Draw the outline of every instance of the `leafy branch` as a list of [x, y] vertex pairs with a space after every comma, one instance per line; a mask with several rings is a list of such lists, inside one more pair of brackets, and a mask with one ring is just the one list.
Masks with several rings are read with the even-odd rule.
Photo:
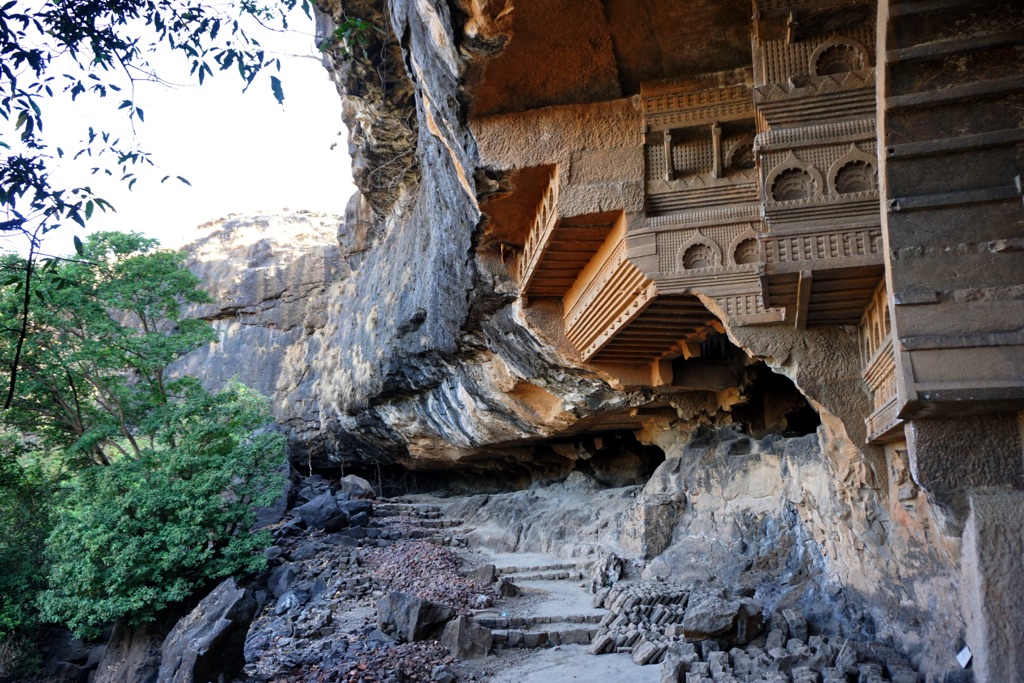
[[361, 18], [351, 18], [347, 17], [336, 28], [331, 35], [324, 39], [318, 46], [321, 53], [336, 46], [340, 47], [341, 55], [346, 58], [351, 57], [356, 49], [360, 50], [365, 58], [368, 58], [367, 51], [374, 33], [385, 34], [382, 30], [374, 24]]

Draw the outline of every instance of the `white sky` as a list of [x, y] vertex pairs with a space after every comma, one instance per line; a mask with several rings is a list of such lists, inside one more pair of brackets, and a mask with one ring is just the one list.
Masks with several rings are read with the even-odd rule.
[[[117, 213], [95, 213], [88, 230], [136, 230], [158, 238], [170, 248], [186, 242], [197, 225], [228, 214], [303, 209], [341, 213], [353, 190], [340, 99], [314, 45], [314, 22], [298, 10], [289, 18], [289, 33], [259, 33], [257, 37], [270, 55], [279, 56], [285, 98], [283, 107], [272, 97], [268, 73], [259, 75], [247, 93], [241, 93], [243, 84], [236, 71], [217, 72], [201, 86], [193, 85], [183, 58], [152, 60], [164, 79], [189, 85], [172, 88], [153, 83], [137, 83], [133, 101], [145, 111], [145, 122], [135, 126], [135, 137], [160, 168], [145, 170], [130, 193], [125, 183], [89, 174], [90, 162], [66, 163], [51, 175], [57, 186], [88, 185], [117, 209]], [[124, 92], [99, 99], [82, 94], [75, 102], [55, 98], [44, 111], [47, 141], [68, 151], [75, 149], [90, 127], [117, 131], [130, 140], [132, 133], [124, 112], [116, 110]], [[83, 236], [88, 232], [75, 225], [48, 234], [43, 251], [53, 254], [73, 253], [72, 234]], [[179, 175], [189, 179], [191, 188], [173, 178]], [[22, 245], [0, 244], [4, 247], [22, 250]], [[159, 179], [168, 174], [173, 177], [162, 185]]]

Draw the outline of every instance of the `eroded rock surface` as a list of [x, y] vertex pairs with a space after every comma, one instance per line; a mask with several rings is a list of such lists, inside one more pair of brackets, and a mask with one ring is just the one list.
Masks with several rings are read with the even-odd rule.
[[[954, 115], [883, 129], [903, 116], [877, 84], [888, 60], [920, 61], [886, 49], [885, 40], [930, 45], [964, 31], [963, 50], [995, 44], [975, 9], [922, 8], [924, 14], [954, 12], [952, 19], [925, 22], [909, 33], [891, 29], [909, 15], [872, 2], [783, 4], [730, 2], [666, 3], [617, 0], [603, 3], [407, 0], [334, 0], [318, 4], [318, 32], [326, 39], [348, 19], [369, 23], [364, 50], [333, 42], [324, 58], [342, 94], [358, 188], [338, 235], [309, 248], [310, 259], [275, 246], [295, 268], [295, 296], [278, 286], [274, 268], [260, 266], [268, 240], [241, 247], [254, 266], [241, 274], [203, 265], [215, 279], [246, 284], [243, 291], [224, 286], [224, 304], [207, 312], [225, 341], [183, 362], [221, 382], [236, 373], [275, 397], [275, 411], [292, 436], [293, 461], [305, 471], [356, 472], [390, 486], [458, 491], [526, 489], [460, 501], [457, 514], [476, 523], [471, 541], [498, 549], [540, 551], [587, 559], [610, 550], [644, 563], [645, 579], [716, 577], [751, 590], [766, 610], [797, 609], [818, 629], [874, 636], [898, 648], [935, 677], [956, 676], [958, 644], [999, 625], [992, 599], [975, 593], [990, 582], [992, 548], [970, 535], [992, 520], [996, 540], [1007, 521], [978, 495], [989, 487], [1020, 492], [1019, 337], [1015, 278], [1009, 177], [974, 179], [991, 201], [991, 221], [952, 216], [941, 226], [992, 225], [989, 237], [961, 245], [942, 229], [912, 224], [927, 212], [894, 213], [902, 198], [882, 201], [890, 187], [917, 193], [938, 170], [905, 171], [879, 150], [878, 133], [909, 136], [921, 143], [976, 133], [998, 148], [1012, 137], [991, 129], [945, 130]], [[900, 80], [911, 113], [952, 75], [976, 72], [936, 67], [934, 78]], [[901, 251], [886, 255], [881, 206], [895, 222], [909, 221]], [[970, 362], [942, 363], [975, 349], [984, 386], [970, 384]], [[931, 310], [961, 305], [954, 336]], [[937, 266], [954, 255], [979, 259], [972, 267]], [[266, 325], [246, 325], [250, 313], [270, 316]], [[965, 401], [986, 418], [958, 414]], [[973, 168], [1008, 168], [1002, 158]], [[996, 639], [1013, 649], [1012, 633]]]
[[169, 683], [201, 683], [218, 677], [235, 676], [241, 673], [244, 663], [243, 646], [250, 623], [256, 611], [257, 604], [250, 591], [239, 587], [233, 577], [220, 584], [198, 604], [194, 610], [176, 624], [162, 644], [159, 680]]

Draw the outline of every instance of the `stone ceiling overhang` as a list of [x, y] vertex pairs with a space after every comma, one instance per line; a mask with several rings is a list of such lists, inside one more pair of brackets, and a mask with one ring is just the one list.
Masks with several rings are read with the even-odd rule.
[[750, 28], [751, 4], [746, 0], [696, 0], [686, 3], [670, 0], [516, 0], [511, 10], [501, 13], [508, 39], [499, 55], [473, 65], [467, 79], [474, 117], [559, 105], [593, 102], [637, 95], [643, 82], [750, 66]]

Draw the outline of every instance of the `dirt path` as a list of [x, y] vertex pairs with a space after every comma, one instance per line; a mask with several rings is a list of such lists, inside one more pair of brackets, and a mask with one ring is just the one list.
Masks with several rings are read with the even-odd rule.
[[660, 679], [660, 666], [636, 666], [626, 654], [595, 656], [588, 653], [585, 645], [567, 645], [553, 648], [528, 650], [517, 653], [506, 651], [495, 658], [495, 674], [487, 679], [490, 683], [568, 683], [572, 682], [589, 683], [657, 683]]

